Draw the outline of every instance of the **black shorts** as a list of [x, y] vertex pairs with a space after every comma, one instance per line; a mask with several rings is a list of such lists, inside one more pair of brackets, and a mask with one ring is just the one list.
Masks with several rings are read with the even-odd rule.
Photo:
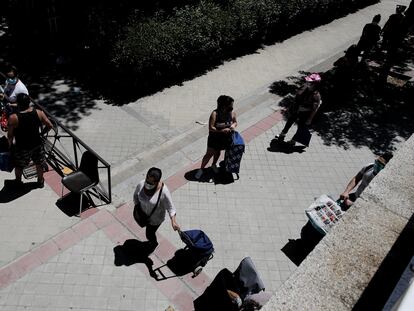
[[19, 149], [17, 146], [12, 152], [13, 156], [14, 165], [19, 168], [23, 168], [29, 165], [31, 159], [35, 165], [41, 165], [44, 163], [45, 159], [44, 149], [42, 145], [30, 150]]
[[217, 150], [225, 150], [229, 148], [231, 143], [231, 135], [223, 133], [211, 132], [210, 132], [208, 136], [207, 148], [211, 148]]

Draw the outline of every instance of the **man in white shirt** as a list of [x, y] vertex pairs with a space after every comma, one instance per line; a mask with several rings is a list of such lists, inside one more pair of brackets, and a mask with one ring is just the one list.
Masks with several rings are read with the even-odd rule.
[[13, 107], [17, 107], [17, 95], [21, 93], [28, 95], [30, 95], [29, 94], [28, 90], [24, 84], [18, 77], [18, 72], [15, 66], [10, 66], [7, 71], [6, 76], [6, 83], [4, 89], [4, 99]]
[[[384, 153], [377, 158], [374, 163], [369, 164], [365, 166], [360, 170], [356, 176], [354, 176], [348, 184], [344, 192], [340, 196], [346, 206], [346, 207], [350, 207], [361, 194], [369, 184], [374, 177], [379, 173], [391, 159], [393, 157], [392, 153]], [[354, 192], [350, 193], [358, 184], [359, 184], [358, 188]]]

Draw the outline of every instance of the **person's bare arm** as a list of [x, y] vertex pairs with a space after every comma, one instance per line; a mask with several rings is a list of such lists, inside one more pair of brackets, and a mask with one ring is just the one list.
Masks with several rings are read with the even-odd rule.
[[230, 127], [230, 130], [234, 130], [237, 126], [238, 125], [237, 120], [236, 114], [233, 110], [232, 115], [232, 123]]
[[348, 184], [345, 190], [340, 196], [341, 199], [346, 200], [349, 198], [349, 194], [358, 184], [361, 180], [362, 179], [362, 175], [359, 173], [355, 176], [354, 176]]
[[210, 116], [209, 121], [209, 131], [212, 132], [218, 132], [217, 128], [215, 126], [216, 117], [216, 113], [217, 112], [213, 111]]
[[44, 112], [40, 110], [37, 110], [38, 115], [41, 122], [45, 127], [45, 130], [43, 131], [48, 132], [53, 126], [53, 125]]
[[171, 224], [174, 231], [180, 230], [180, 226], [178, 224], [176, 220], [176, 214], [172, 216], [171, 219]]

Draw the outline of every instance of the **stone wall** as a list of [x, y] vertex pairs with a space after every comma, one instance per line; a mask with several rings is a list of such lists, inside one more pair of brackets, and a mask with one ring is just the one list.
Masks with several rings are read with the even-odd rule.
[[414, 240], [414, 134], [396, 153], [385, 169], [376, 176], [360, 198], [341, 220], [302, 263], [295, 272], [281, 287], [262, 310], [356, 310], [375, 310], [380, 309], [398, 280], [402, 271], [413, 256]]

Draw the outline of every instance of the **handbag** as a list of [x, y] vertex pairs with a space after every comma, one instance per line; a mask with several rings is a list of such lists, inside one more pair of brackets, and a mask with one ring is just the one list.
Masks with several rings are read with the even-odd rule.
[[297, 142], [303, 145], [308, 147], [311, 139], [312, 135], [306, 125], [299, 125], [295, 134], [292, 139], [292, 140]]
[[160, 199], [163, 189], [164, 184], [162, 184], [158, 197], [156, 204], [150, 214], [148, 215], [142, 210], [140, 205], [139, 203], [134, 206], [133, 215], [134, 218], [138, 225], [142, 228], [146, 227], [149, 223], [149, 221], [151, 217], [157, 208], [159, 204]]
[[245, 145], [243, 137], [241, 136], [239, 132], [235, 131], [233, 131], [232, 134], [232, 139], [231, 143], [233, 146], [236, 145]]

